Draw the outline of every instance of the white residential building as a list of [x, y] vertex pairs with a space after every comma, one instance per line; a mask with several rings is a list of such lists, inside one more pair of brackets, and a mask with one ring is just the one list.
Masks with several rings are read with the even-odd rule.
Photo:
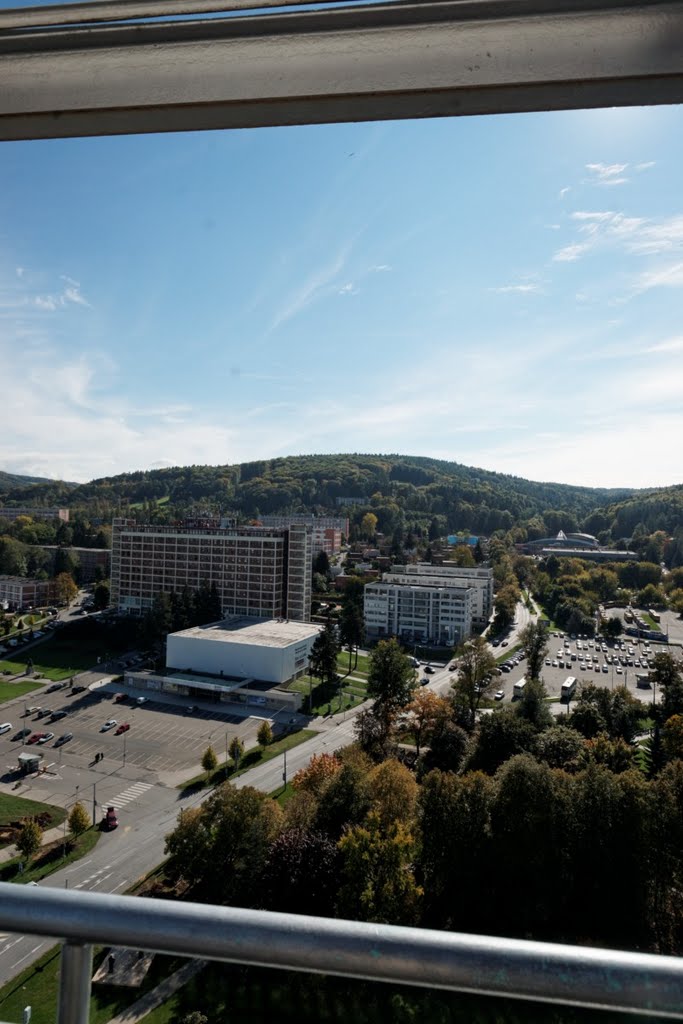
[[417, 641], [454, 646], [470, 635], [472, 628], [472, 616], [476, 591], [471, 587], [453, 587], [447, 579], [410, 577], [392, 578], [388, 575], [382, 581], [366, 585], [364, 592], [364, 613], [367, 636], [372, 639], [397, 636], [410, 642]]
[[406, 565], [393, 565], [390, 571], [391, 577], [405, 575], [412, 583], [414, 575], [426, 579], [437, 578], [446, 580], [448, 586], [471, 588], [475, 590], [475, 600], [472, 617], [474, 626], [484, 628], [489, 621], [493, 612], [494, 598], [494, 586], [493, 569], [484, 567], [466, 568], [453, 565], [433, 565], [428, 562]]

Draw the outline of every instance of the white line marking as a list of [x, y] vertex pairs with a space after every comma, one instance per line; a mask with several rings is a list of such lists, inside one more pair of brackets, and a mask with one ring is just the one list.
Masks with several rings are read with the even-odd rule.
[[10, 970], [14, 970], [17, 966], [23, 962], [31, 956], [36, 952], [41, 949], [44, 944], [42, 943], [33, 949], [27, 954], [11, 966]]

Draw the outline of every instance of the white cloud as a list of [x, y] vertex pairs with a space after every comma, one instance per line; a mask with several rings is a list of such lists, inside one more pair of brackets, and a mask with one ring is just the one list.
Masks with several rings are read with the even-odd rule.
[[578, 259], [587, 251], [592, 247], [587, 243], [573, 243], [557, 251], [552, 257], [553, 261], [560, 262], [572, 262]]
[[338, 295], [354, 295], [358, 293], [358, 289], [354, 285], [352, 282], [348, 282], [341, 287], [338, 291]]
[[564, 187], [560, 190], [559, 194], [559, 198], [562, 199], [571, 191], [571, 187]]
[[305, 281], [296, 289], [292, 292], [281, 307], [275, 314], [271, 323], [270, 330], [275, 329], [303, 311], [324, 294], [329, 293], [334, 287], [334, 281], [343, 270], [348, 260], [352, 246], [350, 242], [342, 245], [337, 253], [331, 261], [309, 275]]
[[541, 291], [540, 287], [536, 284], [530, 283], [521, 283], [523, 284], [509, 285], [489, 289], [492, 291], [499, 293], [537, 293]]
[[616, 185], [625, 183], [629, 180], [621, 175], [627, 168], [629, 164], [612, 164], [608, 165], [603, 163], [591, 163], [585, 165], [587, 170], [591, 173], [592, 177], [588, 179], [589, 183], [600, 185]]
[[657, 287], [683, 287], [683, 261], [669, 266], [650, 271], [643, 272], [638, 279], [637, 286], [637, 290], [642, 291]]
[[393, 270], [392, 266], [388, 264], [380, 264], [378, 265], [374, 265], [369, 267], [369, 272], [374, 273], [389, 272]]
[[59, 304], [58, 299], [53, 296], [48, 295], [46, 296], [35, 296], [34, 303], [37, 308], [47, 311], [55, 311], [58, 307]]
[[644, 353], [666, 353], [683, 351], [683, 335], [668, 339], [649, 346], [644, 349]]
[[21, 279], [24, 276], [25, 272], [25, 268], [21, 267], [22, 266], [18, 266], [15, 268], [16, 276]]
[[645, 170], [649, 169], [655, 166], [656, 162], [654, 161], [648, 161], [646, 162], [639, 163], [635, 165], [635, 169], [637, 172], [641, 172]]

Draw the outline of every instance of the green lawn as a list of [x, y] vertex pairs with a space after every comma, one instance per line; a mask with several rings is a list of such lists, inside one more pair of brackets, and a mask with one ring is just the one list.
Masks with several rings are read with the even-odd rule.
[[302, 693], [305, 697], [302, 707], [308, 714], [308, 703], [309, 689], [312, 694], [313, 702], [312, 715], [326, 716], [328, 713], [337, 714], [354, 707], [366, 699], [367, 685], [363, 678], [356, 679], [353, 672], [351, 676], [342, 676], [341, 685], [344, 695], [343, 703], [340, 705], [339, 695], [333, 696], [331, 700], [323, 694], [321, 696], [319, 680], [305, 675], [294, 681], [289, 685], [287, 689]]
[[22, 873], [18, 873], [19, 864], [25, 858], [18, 856], [0, 864], [0, 880], [20, 884], [26, 884], [32, 881], [38, 881], [89, 854], [101, 838], [101, 831], [97, 828], [91, 828], [79, 837], [74, 843], [70, 843], [65, 856], [62, 844], [55, 845], [41, 856], [40, 851]]
[[[60, 946], [55, 946], [17, 977], [0, 989], [0, 1017], [7, 1021], [21, 1021], [24, 1007], [28, 1005], [32, 1007], [31, 1024], [54, 1024], [57, 1013], [57, 1000], [61, 954]], [[168, 956], [156, 955], [145, 979], [139, 990], [107, 985], [94, 985], [91, 1000], [89, 1024], [104, 1024], [122, 1012], [181, 965], [183, 961]], [[93, 966], [97, 967], [107, 953], [108, 949], [96, 949]]]
[[73, 626], [56, 631], [49, 639], [22, 653], [20, 660], [15, 654], [13, 660], [0, 662], [0, 673], [10, 670], [14, 675], [25, 671], [28, 658], [32, 658], [35, 671], [52, 681], [59, 681], [72, 676], [78, 672], [91, 668], [97, 664], [97, 659], [106, 653], [104, 648], [109, 638], [106, 632], [90, 628], [79, 628], [77, 624]]
[[[370, 660], [369, 656], [358, 654], [357, 665], [355, 652], [351, 660], [352, 669], [350, 674], [367, 676], [370, 666]], [[337, 662], [339, 671], [345, 675], [348, 673], [349, 659], [348, 651], [343, 651], [338, 655]]]
[[[33, 692], [42, 687], [44, 683], [34, 680], [30, 681], [24, 681], [10, 682], [0, 681], [0, 704], [23, 696], [28, 693]], [[2, 671], [2, 667], [4, 663], [0, 663], [0, 672]], [[23, 671], [24, 666], [20, 671]]]
[[647, 612], [642, 615], [643, 620], [647, 623], [650, 629], [654, 631], [661, 632], [661, 628], [660, 624], [655, 621]]
[[[316, 730], [305, 729], [289, 734], [274, 742], [264, 750], [260, 747], [254, 747], [244, 753], [238, 771], [233, 770], [232, 761], [221, 763], [211, 776], [208, 785], [213, 786], [230, 779], [235, 778], [259, 764], [266, 762], [301, 744], [317, 734]], [[183, 789], [201, 789], [207, 785], [206, 771], [181, 784], [176, 788]]]
[[0, 825], [6, 825], [23, 817], [34, 816], [48, 812], [53, 817], [49, 827], [59, 826], [64, 820], [66, 813], [63, 808], [0, 792]]

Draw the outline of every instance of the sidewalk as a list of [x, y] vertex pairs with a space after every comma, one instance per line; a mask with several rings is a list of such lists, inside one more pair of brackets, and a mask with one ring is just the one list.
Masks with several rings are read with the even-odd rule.
[[147, 993], [116, 1017], [111, 1019], [107, 1024], [133, 1024], [143, 1018], [154, 1009], [166, 1001], [204, 968], [206, 962], [202, 960], [192, 960], [162, 982], [154, 989]]

